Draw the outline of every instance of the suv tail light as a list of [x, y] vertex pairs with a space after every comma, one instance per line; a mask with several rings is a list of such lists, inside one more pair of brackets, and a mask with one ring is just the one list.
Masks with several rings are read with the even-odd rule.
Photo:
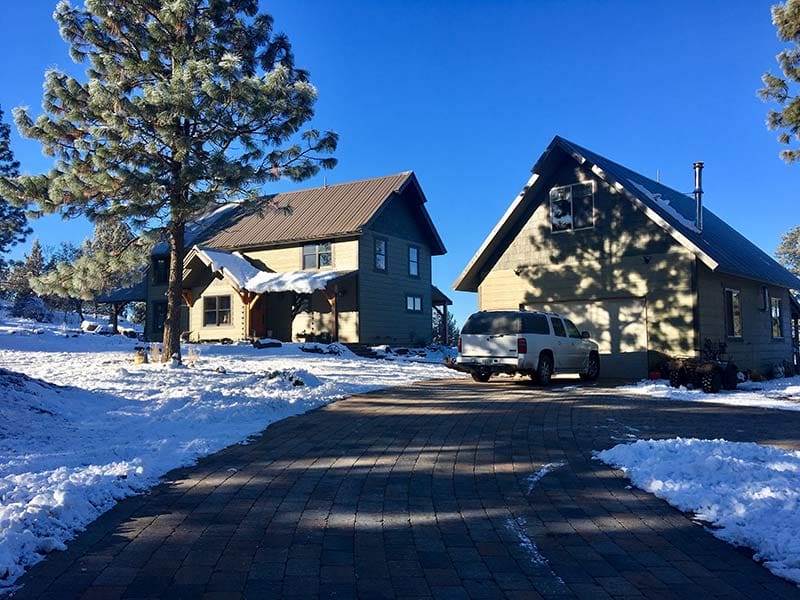
[[518, 354], [526, 354], [527, 352], [527, 340], [524, 338], [518, 338], [517, 341], [517, 350]]
[[462, 339], [459, 337], [457, 344], [457, 350], [460, 354], [462, 351]]

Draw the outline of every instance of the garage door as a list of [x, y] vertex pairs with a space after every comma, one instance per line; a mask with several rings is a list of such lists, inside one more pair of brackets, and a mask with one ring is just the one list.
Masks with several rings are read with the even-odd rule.
[[643, 299], [633, 298], [591, 301], [573, 301], [558, 303], [545, 303], [526, 305], [527, 309], [558, 313], [573, 321], [581, 331], [589, 331], [592, 339], [598, 343], [601, 357], [601, 377], [644, 378], [647, 374], [647, 346], [646, 305]]

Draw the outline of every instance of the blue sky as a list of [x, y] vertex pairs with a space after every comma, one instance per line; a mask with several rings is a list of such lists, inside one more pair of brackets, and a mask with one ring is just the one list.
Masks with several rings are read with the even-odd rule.
[[[328, 183], [414, 170], [428, 198], [428, 207], [449, 252], [434, 261], [434, 283], [446, 291], [529, 177], [529, 169], [556, 133], [652, 177], [659, 169], [663, 183], [688, 192], [692, 187], [692, 161], [705, 160], [704, 187], [707, 206], [769, 253], [774, 252], [782, 233], [798, 224], [797, 199], [799, 167], [785, 165], [778, 156], [781, 147], [764, 123], [768, 107], [755, 96], [764, 70], [778, 70], [774, 57], [781, 49], [769, 13], [774, 0], [683, 1], [662, 2], [614, 1], [427, 2], [414, 0], [369, 2], [287, 1], [261, 4], [293, 43], [298, 65], [309, 69], [320, 94], [314, 126], [340, 132], [339, 166], [327, 174]], [[39, 114], [44, 69], [54, 66], [80, 72], [71, 62], [51, 17], [55, 1], [8, 2], [0, 30], [0, 103], [9, 121], [11, 108], [26, 104]], [[63, 221], [51, 217], [34, 223], [35, 232], [46, 245], [65, 239], [79, 242], [92, 231], [88, 223]], [[39, 172], [50, 165], [37, 144], [20, 138], [14, 129], [11, 145], [25, 172]], [[459, 322], [477, 307], [476, 295], [451, 292]], [[27, 243], [11, 254], [19, 257]], [[321, 184], [322, 175], [307, 184]]]

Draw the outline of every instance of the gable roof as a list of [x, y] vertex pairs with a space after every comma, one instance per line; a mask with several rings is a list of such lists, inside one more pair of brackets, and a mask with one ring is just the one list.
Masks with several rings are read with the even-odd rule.
[[655, 181], [557, 135], [533, 167], [533, 175], [453, 285], [454, 289], [465, 291], [475, 291], [482, 278], [480, 274], [512, 229], [517, 220], [530, 208], [540, 190], [539, 180], [555, 166], [565, 153], [589, 169], [600, 179], [623, 193], [643, 210], [647, 216], [666, 231], [679, 243], [688, 249], [711, 270], [792, 289], [800, 289], [800, 280], [742, 235], [704, 206], [703, 211], [703, 231], [699, 231], [694, 224], [696, 205], [693, 198]]
[[[211, 248], [246, 248], [325, 239], [359, 234], [374, 221], [390, 200], [401, 195], [410, 202], [419, 219], [421, 228], [429, 240], [433, 255], [445, 254], [446, 250], [424, 206], [426, 199], [413, 172], [408, 171], [398, 174], [277, 194], [264, 198], [278, 207], [290, 207], [289, 211], [269, 210], [261, 213], [256, 209], [240, 208], [219, 221], [205, 233], [196, 237], [193, 242]], [[404, 196], [406, 189], [413, 193]]]
[[311, 293], [317, 290], [325, 290], [328, 285], [353, 273], [353, 270], [298, 271], [277, 273], [264, 271], [254, 266], [241, 254], [203, 248], [195, 245], [186, 256], [184, 263], [187, 268], [195, 259], [199, 260], [215, 274], [219, 274], [225, 279], [238, 291], [248, 291], [260, 294], [268, 292], [280, 292], [293, 291], [299, 293]]

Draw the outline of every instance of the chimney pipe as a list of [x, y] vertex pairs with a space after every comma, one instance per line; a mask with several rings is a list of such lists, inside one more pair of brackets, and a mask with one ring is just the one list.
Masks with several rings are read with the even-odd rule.
[[703, 229], [703, 218], [702, 197], [703, 193], [702, 184], [702, 171], [704, 166], [704, 162], [694, 162], [694, 177], [695, 181], [694, 188], [694, 195], [696, 203], [696, 227], [701, 233]]

